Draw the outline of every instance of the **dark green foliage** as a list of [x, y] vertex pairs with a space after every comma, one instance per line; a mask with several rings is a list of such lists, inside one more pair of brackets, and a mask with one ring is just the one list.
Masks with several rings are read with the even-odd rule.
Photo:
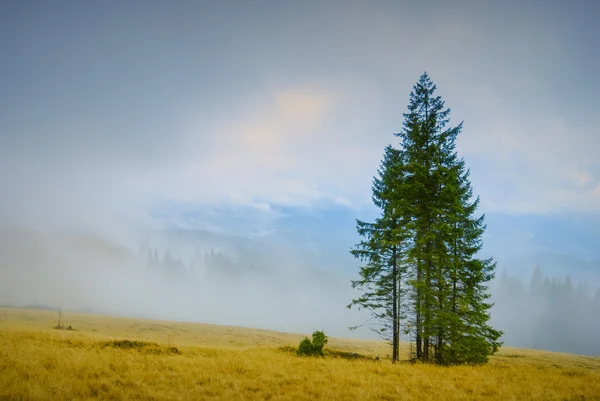
[[345, 351], [332, 350], [329, 350], [325, 351], [325, 356], [329, 356], [331, 357], [352, 360], [364, 360], [379, 361], [379, 357], [374, 357], [376, 358], [366, 356], [356, 353], [349, 352]]
[[313, 349], [312, 345], [311, 340], [305, 337], [300, 343], [297, 350], [297, 355], [302, 356], [308, 356], [313, 355]]
[[158, 347], [158, 344], [144, 341], [119, 340], [114, 340], [112, 341], [108, 341], [102, 344], [113, 348], [130, 349], [139, 349], [151, 347]]
[[176, 347], [165, 347], [153, 342], [140, 341], [122, 340], [113, 340], [101, 343], [101, 346], [106, 347], [116, 348], [126, 350], [133, 350], [138, 351], [144, 353], [160, 355], [161, 354], [182, 354]]
[[315, 331], [312, 335], [313, 340], [312, 341], [306, 337], [301, 341], [297, 350], [297, 355], [302, 356], [324, 356], [323, 348], [328, 341], [327, 336], [321, 331]]
[[442, 363], [451, 364], [462, 364], [466, 363], [471, 364], [482, 364], [488, 362], [488, 356], [494, 352], [493, 348], [489, 343], [484, 336], [464, 336], [452, 342], [451, 345], [447, 346], [448, 352], [444, 353], [445, 358], [441, 360]]
[[[323, 356], [326, 357], [337, 358], [351, 360], [361, 360], [380, 361], [379, 357], [371, 357], [356, 353], [346, 351], [342, 351], [329, 349], [323, 349]], [[283, 346], [279, 347], [279, 351], [287, 354], [291, 354], [300, 355], [297, 348], [290, 346]], [[306, 338], [302, 341], [306, 340], [310, 344], [310, 339]], [[310, 354], [303, 353], [303, 356]]]
[[323, 331], [315, 331], [312, 336], [313, 338], [312, 345], [314, 350], [321, 355], [322, 355], [323, 351], [323, 348], [328, 341], [327, 337]]
[[442, 97], [435, 95], [436, 87], [425, 72], [413, 88], [402, 131], [395, 135], [400, 138], [400, 148], [386, 147], [381, 167], [373, 183], [373, 202], [381, 211], [381, 216], [373, 223], [357, 222], [358, 233], [364, 238], [351, 253], [366, 263], [360, 270], [361, 279], [352, 282], [352, 286], [364, 290], [363, 296], [354, 300], [352, 304], [369, 309], [375, 319], [381, 323], [379, 331], [392, 339], [394, 362], [398, 356], [397, 350], [401, 319], [405, 321], [403, 332], [416, 342], [416, 360], [443, 364], [464, 363], [483, 363], [501, 344], [496, 342], [502, 333], [488, 326], [490, 304], [486, 283], [493, 279], [495, 264], [492, 260], [481, 260], [476, 257], [482, 246], [481, 237], [485, 229], [484, 217], [475, 215], [480, 199], [474, 198], [465, 162], [455, 152], [455, 140], [462, 128], [462, 124], [448, 129], [450, 109], [446, 109]]
[[374, 321], [369, 321], [370, 328], [385, 339], [390, 340], [393, 350], [392, 361], [397, 361], [399, 356], [400, 320], [403, 315], [407, 275], [405, 260], [406, 254], [403, 244], [407, 237], [406, 223], [402, 220], [402, 205], [395, 201], [398, 197], [398, 192], [401, 187], [403, 174], [399, 152], [391, 146], [386, 146], [384, 154], [384, 158], [378, 171], [378, 176], [373, 179], [373, 203], [382, 210], [382, 215], [373, 223], [368, 223], [357, 220], [357, 230], [364, 239], [351, 251], [352, 255], [366, 263], [360, 270], [361, 280], [352, 281], [352, 288], [360, 288], [364, 291], [362, 296], [353, 300], [349, 307], [355, 306], [369, 310]]

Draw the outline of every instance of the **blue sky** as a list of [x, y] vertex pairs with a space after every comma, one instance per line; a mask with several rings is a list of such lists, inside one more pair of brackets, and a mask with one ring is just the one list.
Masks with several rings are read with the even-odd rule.
[[370, 186], [385, 145], [396, 142], [411, 88], [423, 71], [428, 71], [451, 110], [452, 123], [466, 122], [457, 146], [471, 170], [474, 189], [481, 197], [481, 211], [489, 214], [488, 249], [497, 259], [518, 253], [517, 248], [562, 252], [588, 260], [600, 259], [600, 164], [596, 101], [600, 88], [598, 6], [592, 1], [425, 2], [378, 1], [234, 2], [76, 1], [32, 2], [0, 3], [0, 186], [0, 222], [30, 226], [87, 229], [115, 237], [134, 227], [184, 226], [209, 229], [236, 235], [273, 235], [277, 232], [295, 232], [318, 244], [330, 238], [332, 258], [357, 241], [353, 218], [370, 218], [376, 214], [370, 202]]

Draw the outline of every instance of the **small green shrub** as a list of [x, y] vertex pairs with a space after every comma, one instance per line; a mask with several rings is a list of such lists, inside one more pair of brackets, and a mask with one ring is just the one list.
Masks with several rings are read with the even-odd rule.
[[315, 331], [312, 336], [313, 340], [312, 341], [306, 337], [301, 341], [297, 350], [297, 355], [302, 356], [323, 356], [323, 349], [324, 345], [328, 342], [327, 336], [321, 331]]
[[297, 351], [297, 355], [303, 356], [307, 356], [312, 355], [313, 350], [312, 349], [312, 345], [311, 341], [307, 338], [305, 337], [300, 343], [298, 348]]
[[321, 355], [323, 354], [323, 349], [324, 345], [328, 342], [328, 339], [326, 335], [321, 331], [315, 331], [312, 336], [313, 336], [313, 342], [312, 340], [313, 349]]

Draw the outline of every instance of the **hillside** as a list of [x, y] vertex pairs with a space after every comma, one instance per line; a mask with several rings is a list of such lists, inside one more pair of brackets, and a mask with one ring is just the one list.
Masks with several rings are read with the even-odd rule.
[[[119, 318], [82, 314], [63, 313], [63, 324], [72, 326], [74, 330], [55, 330], [57, 312], [6, 308], [0, 308], [0, 399], [222, 399], [291, 400], [316, 399], [339, 400], [502, 399], [586, 399], [600, 399], [600, 358], [515, 349], [503, 349], [485, 366], [442, 367], [404, 363], [393, 365], [386, 357], [389, 347], [382, 341], [331, 338], [327, 348], [339, 352], [321, 359], [297, 357], [290, 347], [297, 345], [302, 335], [226, 326]], [[365, 358], [348, 358], [350, 352]]]

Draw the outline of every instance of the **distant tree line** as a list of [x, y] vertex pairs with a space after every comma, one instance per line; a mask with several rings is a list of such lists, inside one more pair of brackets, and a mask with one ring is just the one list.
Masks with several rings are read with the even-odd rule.
[[360, 278], [351, 283], [354, 288], [362, 290], [362, 294], [349, 305], [367, 309], [372, 312], [372, 320], [367, 323], [383, 337], [391, 340], [393, 361], [399, 360], [399, 343], [402, 333], [415, 342], [415, 352], [411, 359], [442, 364], [471, 363], [484, 363], [501, 344], [498, 340], [502, 333], [489, 326], [491, 304], [487, 284], [494, 276], [495, 264], [492, 259], [480, 259], [476, 256], [482, 246], [481, 237], [485, 229], [484, 216], [475, 215], [480, 198], [474, 198], [469, 179], [469, 171], [455, 150], [455, 140], [463, 125], [448, 127], [450, 113], [441, 97], [435, 94], [436, 87], [425, 72], [413, 87], [402, 131], [394, 135], [400, 138], [399, 146], [386, 146], [378, 175], [373, 180], [373, 202], [382, 214], [373, 222], [357, 221], [357, 231], [363, 239], [351, 252], [364, 263], [360, 269]]
[[140, 253], [144, 252], [147, 253], [146, 267], [149, 270], [160, 273], [168, 277], [176, 278], [191, 274], [198, 274], [201, 272], [210, 276], [215, 274], [231, 276], [241, 272], [242, 267], [247, 270], [250, 266], [242, 266], [238, 264], [227, 254], [213, 248], [203, 251], [198, 246], [190, 257], [188, 264], [186, 265], [181, 257], [174, 256], [172, 251], [168, 248], [165, 249], [161, 257], [157, 248], [150, 249], [149, 243], [145, 240], [140, 248]]
[[166, 249], [162, 258], [162, 259], [158, 256], [158, 252], [155, 248], [154, 252], [149, 251], [148, 255], [147, 266], [150, 269], [158, 270], [163, 271], [169, 271], [175, 273], [182, 272], [186, 270], [184, 263], [180, 260], [174, 258], [171, 254], [170, 250]]
[[530, 348], [590, 355], [600, 355], [600, 289], [593, 290], [585, 283], [574, 284], [569, 277], [561, 280], [543, 275], [539, 265], [535, 270], [530, 283], [524, 283], [521, 278], [509, 275], [505, 272], [501, 275], [493, 294], [495, 305], [492, 316], [494, 322], [507, 328], [503, 339], [508, 345]]

